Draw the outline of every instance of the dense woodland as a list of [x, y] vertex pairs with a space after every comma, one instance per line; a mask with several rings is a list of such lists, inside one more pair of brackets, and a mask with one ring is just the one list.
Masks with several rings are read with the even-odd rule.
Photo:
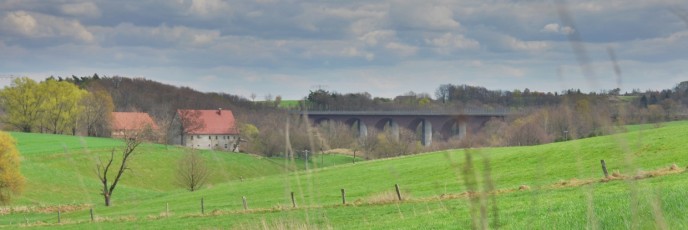
[[411, 92], [392, 98], [374, 98], [368, 93], [349, 93], [345, 94], [323, 90], [311, 91], [296, 109], [319, 110], [432, 110], [495, 109], [521, 111], [517, 115], [488, 122], [481, 132], [471, 134], [462, 139], [449, 138], [434, 140], [432, 146], [426, 147], [420, 145], [419, 133], [409, 130], [402, 130], [399, 138], [392, 138], [389, 132], [384, 130], [370, 130], [368, 137], [356, 137], [350, 127], [344, 124], [312, 125], [298, 116], [290, 115], [287, 110], [279, 107], [280, 97], [270, 100], [257, 102], [240, 96], [224, 93], [203, 93], [187, 87], [172, 86], [141, 78], [113, 77], [94, 75], [93, 76], [51, 77], [39, 83], [25, 77], [15, 79], [12, 85], [0, 90], [0, 106], [3, 110], [2, 121], [4, 130], [92, 136], [110, 136], [111, 111], [128, 111], [147, 112], [155, 119], [161, 129], [157, 140], [164, 142], [172, 133], [172, 120], [177, 109], [231, 109], [239, 123], [243, 142], [242, 151], [268, 156], [284, 155], [287, 130], [292, 147], [298, 154], [300, 150], [321, 151], [341, 148], [356, 152], [367, 158], [378, 158], [410, 154], [429, 150], [464, 147], [531, 145], [602, 135], [617, 132], [619, 125], [673, 120], [685, 118], [688, 105], [688, 81], [679, 83], [674, 88], [660, 91], [635, 91], [623, 93], [616, 89], [600, 92], [584, 93], [575, 88], [561, 92], [540, 92], [528, 90], [492, 90], [476, 86], [446, 84], [438, 86], [433, 97], [428, 94]]

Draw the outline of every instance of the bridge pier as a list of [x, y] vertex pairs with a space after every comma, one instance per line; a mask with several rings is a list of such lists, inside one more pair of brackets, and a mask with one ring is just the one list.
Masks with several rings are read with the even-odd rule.
[[[423, 146], [430, 146], [433, 142], [433, 137], [446, 139], [457, 138], [461, 139], [466, 137], [469, 132], [475, 132], [484, 126], [486, 122], [493, 118], [505, 117], [510, 114], [508, 111], [470, 111], [448, 112], [418, 111], [312, 111], [307, 113], [309, 118], [316, 123], [327, 121], [344, 123], [352, 128], [359, 138], [364, 138], [369, 134], [368, 131], [369, 126], [376, 130], [385, 132], [392, 137], [397, 140], [401, 139], [401, 129], [409, 130], [417, 135], [416, 140], [419, 140]], [[305, 112], [295, 111], [293, 113], [305, 115]], [[439, 136], [433, 134], [438, 133]]]
[[367, 137], [368, 133], [367, 125], [361, 120], [357, 120], [354, 124], [355, 128], [358, 130], [358, 134], [359, 138], [363, 138]]
[[459, 120], [458, 124], [459, 134], [458, 132], [459, 139], [463, 139], [466, 135], [467, 129], [467, 121], [463, 119], [461, 120]]
[[390, 119], [383, 119], [377, 123], [375, 127], [377, 130], [382, 131], [389, 132], [390, 135], [397, 141], [399, 140], [400, 136], [399, 124], [394, 120]]
[[422, 142], [423, 146], [430, 146], [432, 143], [432, 124], [427, 120], [422, 120], [421, 125], [422, 123]]

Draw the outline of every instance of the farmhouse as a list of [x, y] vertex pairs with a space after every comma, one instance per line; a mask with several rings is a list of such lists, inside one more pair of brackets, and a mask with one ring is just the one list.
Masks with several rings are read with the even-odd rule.
[[154, 132], [158, 130], [158, 127], [151, 117], [147, 113], [137, 112], [113, 112], [112, 133], [111, 137], [118, 138], [122, 138], [128, 135], [133, 135], [140, 134], [143, 132]]
[[237, 152], [239, 149], [239, 132], [237, 128], [234, 116], [231, 110], [224, 110], [220, 108], [216, 110], [178, 110], [176, 116], [175, 122], [179, 129], [179, 134], [174, 138], [173, 143], [184, 146], [199, 149], [212, 149]]

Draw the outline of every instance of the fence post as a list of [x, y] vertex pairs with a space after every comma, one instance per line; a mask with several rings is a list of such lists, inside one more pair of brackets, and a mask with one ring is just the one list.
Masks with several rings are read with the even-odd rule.
[[201, 201], [201, 211], [203, 215], [204, 213], [204, 199], [202, 196]]
[[58, 224], [61, 223], [61, 213], [60, 209], [58, 209], [57, 214]]
[[341, 190], [342, 202], [343, 205], [346, 205], [346, 200], [345, 189], [342, 188]]
[[93, 208], [90, 208], [90, 214], [91, 222], [94, 222], [94, 212]]
[[293, 207], [294, 208], [296, 208], [297, 207], [295, 201], [294, 192], [291, 192], [291, 199]]
[[601, 160], [601, 164], [602, 168], [605, 178], [608, 178], [609, 177], [605, 161], [603, 160]]
[[166, 202], [166, 217], [169, 217], [169, 202]]
[[244, 210], [248, 210], [247, 201], [245, 196], [242, 196], [242, 198]]
[[395, 184], [395, 188], [397, 196], [399, 201], [403, 200], [402, 199], [400, 192], [400, 190], [398, 184]]

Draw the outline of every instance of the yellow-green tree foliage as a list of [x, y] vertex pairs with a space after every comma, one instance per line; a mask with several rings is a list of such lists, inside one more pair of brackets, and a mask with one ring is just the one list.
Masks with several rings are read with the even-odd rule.
[[11, 128], [25, 132], [31, 132], [74, 133], [77, 128], [77, 123], [79, 115], [83, 109], [83, 105], [80, 102], [87, 92], [80, 89], [72, 83], [51, 79], [38, 83], [31, 79], [25, 77], [14, 80], [12, 84], [0, 91], [0, 105], [5, 112], [2, 121]]
[[87, 95], [87, 91], [80, 89], [74, 84], [64, 81], [59, 81], [52, 79], [48, 79], [40, 84], [41, 91], [51, 96], [42, 104], [44, 115], [42, 120], [43, 124], [42, 126], [52, 133], [58, 134], [69, 133], [73, 134], [76, 131], [78, 118], [83, 109], [83, 105], [80, 103], [83, 97]]
[[38, 123], [39, 119], [42, 115], [42, 105], [48, 95], [40, 91], [38, 82], [28, 78], [24, 77], [15, 79], [10, 86], [6, 86], [3, 90], [0, 91], [0, 104], [5, 112], [4, 116], [2, 118], [3, 123], [17, 130], [25, 132], [30, 132], [38, 127]]
[[88, 136], [110, 136], [111, 132], [112, 113], [114, 110], [114, 105], [113, 100], [109, 92], [107, 92], [103, 87], [93, 87], [88, 95], [83, 98], [81, 103], [84, 107], [84, 109], [80, 115], [80, 120], [81, 128], [84, 129]]
[[5, 204], [9, 203], [11, 201], [12, 195], [16, 195], [20, 194], [24, 186], [24, 178], [20, 172], [20, 160], [19, 153], [15, 145], [15, 141], [8, 133], [0, 132], [0, 203]]

